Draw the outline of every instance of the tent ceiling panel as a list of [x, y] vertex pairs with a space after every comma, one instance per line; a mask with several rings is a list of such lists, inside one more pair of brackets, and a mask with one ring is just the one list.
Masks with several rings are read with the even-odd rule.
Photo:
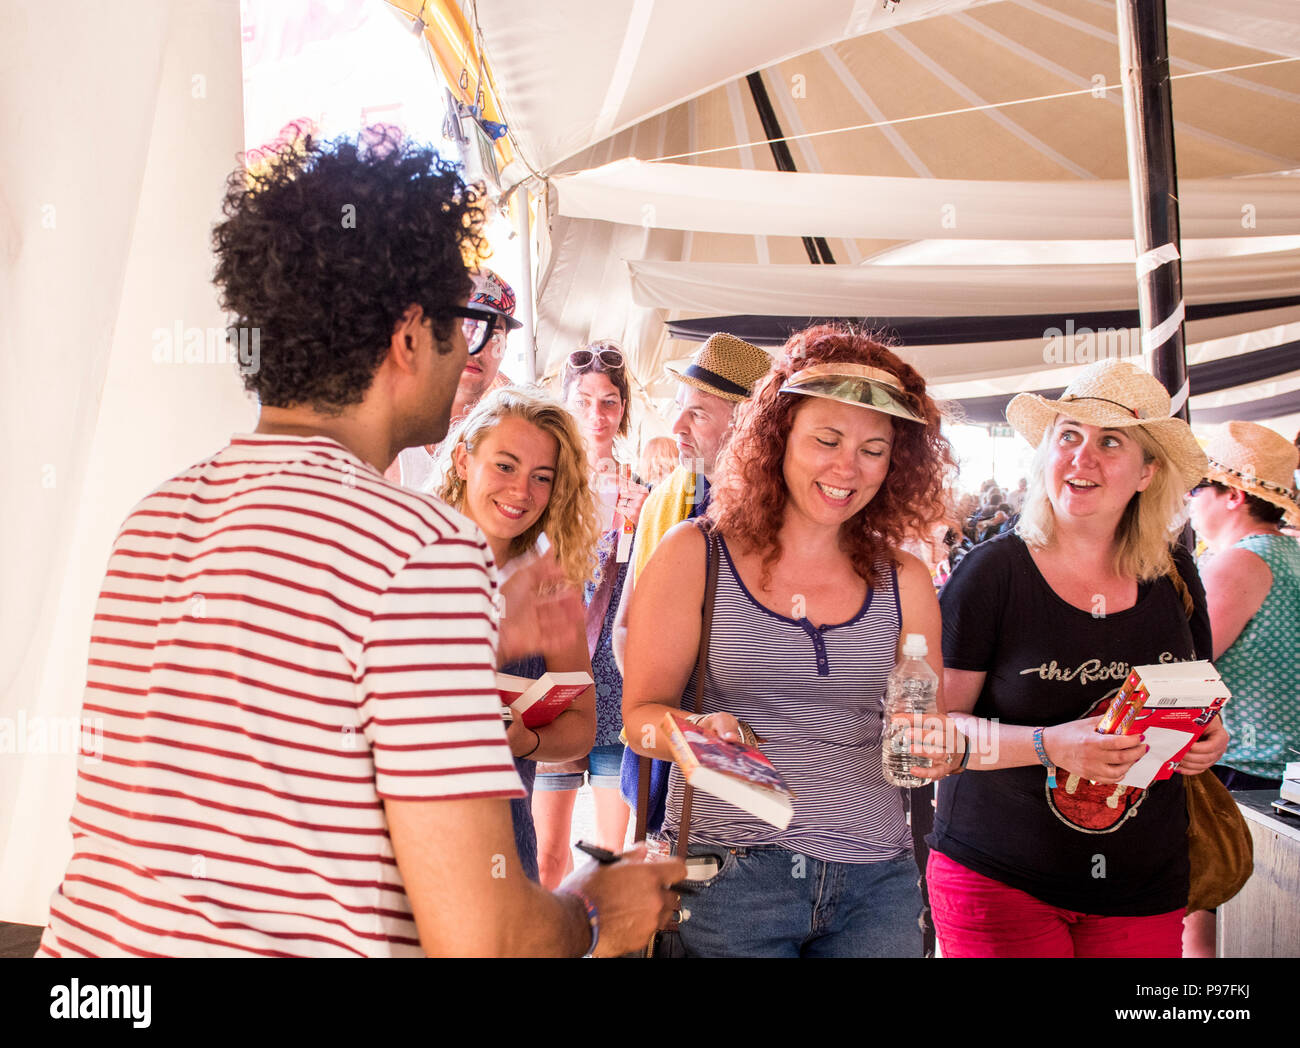
[[[650, 164], [625, 158], [610, 165], [554, 179], [561, 215], [625, 223], [713, 232], [795, 236], [808, 235], [916, 240], [932, 238], [1034, 240], [1132, 239], [1131, 205], [1127, 181], [1084, 182], [972, 181], [737, 170], [686, 164]], [[1180, 183], [1181, 231], [1186, 238], [1300, 235], [1300, 179], [1277, 178], [1184, 180]]]
[[[1020, 0], [949, 6], [944, 14], [907, 23], [878, 19], [857, 37], [834, 27], [823, 4], [774, 5], [771, 19], [723, 1], [683, 22], [679, 3], [618, 0], [606, 10], [562, 1], [540, 13], [506, 0], [480, 0], [480, 17], [506, 105], [521, 104], [511, 127], [538, 143], [571, 135], [572, 149], [528, 158], [543, 171], [586, 171], [629, 156], [649, 161], [682, 156], [673, 175], [709, 167], [738, 178], [762, 177], [774, 167], [742, 74], [759, 68], [799, 172], [902, 178], [918, 192], [946, 193], [959, 180], [1057, 184], [1067, 195], [1047, 205], [1019, 186], [1001, 186], [1002, 201], [972, 195], [956, 206], [956, 223], [943, 224], [942, 201], [867, 191], [830, 205], [823, 191], [804, 189], [747, 197], [733, 186], [689, 205], [706, 218], [684, 218], [672, 194], [688, 187], [688, 173], [662, 197], [644, 196], [638, 183], [621, 203], [579, 204], [562, 179], [550, 201], [558, 278], [539, 272], [539, 350], [552, 358], [580, 335], [614, 334], [583, 315], [622, 316], [626, 348], [642, 377], [657, 377], [663, 360], [688, 353], [694, 346], [664, 337], [664, 317], [737, 313], [983, 317], [1058, 309], [1069, 315], [1137, 304], [1132, 266], [1040, 267], [1030, 274], [998, 273], [979, 262], [964, 268], [907, 267], [911, 275], [882, 275], [883, 265], [852, 265], [918, 240], [1128, 239], [1132, 236], [1120, 94], [1112, 85], [1102, 99], [1092, 96], [1093, 76], [1117, 84], [1118, 48], [1112, 0]], [[1227, 187], [1216, 211], [1192, 204], [1198, 180], [1300, 169], [1300, 61], [1176, 80], [1173, 88], [1184, 236], [1300, 236], [1300, 182], [1255, 178]], [[1176, 74], [1268, 61], [1285, 52], [1294, 3], [1240, 0], [1226, 21], [1200, 0], [1169, 0], [1171, 67]], [[1297, 266], [1261, 270], [1255, 258], [1248, 267], [1208, 272], [1185, 264], [1189, 301], [1234, 301], [1295, 292]], [[529, 97], [511, 97], [498, 29], [519, 43]], [[810, 269], [797, 236], [827, 236], [839, 266]], [[548, 87], [548, 76], [569, 82], [600, 66], [606, 80], [563, 97]], [[588, 286], [589, 267], [562, 263], [566, 251], [614, 251]], [[990, 112], [932, 115], [940, 109], [1031, 99]], [[555, 308], [564, 316], [562, 341], [548, 345], [548, 313]], [[845, 270], [872, 270], [868, 289], [845, 285]], [[712, 268], [688, 275], [676, 263], [723, 263], [727, 276]], [[602, 110], [610, 132], [631, 128], [598, 141], [595, 117]], [[1011, 347], [1016, 368], [1034, 368], [1033, 358]], [[611, 95], [608, 82], [618, 68], [627, 82]], [[1213, 33], [1193, 31], [1199, 17], [1217, 22]], [[1061, 90], [1087, 92], [1055, 100], [1032, 99]], [[1243, 225], [1242, 205], [1252, 203], [1255, 226]], [[833, 217], [813, 221], [809, 200]], [[652, 250], [654, 273], [635, 267]], [[1113, 197], [1098, 210], [1092, 191]], [[861, 13], [881, 9], [876, 0], [858, 5]], [[906, 283], [919, 273], [933, 278], [919, 285]], [[632, 23], [649, 12], [644, 34]], [[907, 0], [894, 13], [923, 8]], [[556, 33], [536, 32], [539, 18]]]
[[766, 5], [759, 17], [749, 0], [610, 0], [597, 4], [582, 0], [553, 0], [547, 4], [510, 0], [481, 0], [477, 11], [501, 102], [515, 139], [529, 163], [543, 171], [605, 137], [744, 74], [841, 39], [902, 24], [940, 12], [972, 7], [990, 0], [910, 0], [887, 11], [877, 0], [813, 0]]
[[[1061, 312], [1065, 314], [1133, 308], [1138, 297], [1131, 265], [1065, 265], [1032, 267], [974, 266], [774, 266], [630, 261], [633, 294], [638, 305], [655, 308], [681, 308], [716, 314], [749, 313], [761, 315], [868, 316], [994, 316], [1030, 312]], [[1287, 296], [1300, 286], [1300, 251], [1186, 263], [1183, 267], [1184, 292], [1187, 303], [1233, 302]]]

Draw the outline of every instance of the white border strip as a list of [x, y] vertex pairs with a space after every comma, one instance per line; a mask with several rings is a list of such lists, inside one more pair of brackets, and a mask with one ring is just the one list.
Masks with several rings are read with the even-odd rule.
[[1178, 247], [1172, 243], [1166, 243], [1139, 256], [1136, 265], [1138, 278], [1142, 277], [1163, 265], [1181, 258]]
[[1180, 299], [1178, 304], [1170, 316], [1149, 332], [1142, 333], [1142, 347], [1144, 352], [1149, 354], [1169, 340], [1183, 322], [1185, 313], [1184, 301]]
[[1179, 412], [1190, 395], [1190, 378], [1187, 378], [1178, 392], [1171, 398], [1170, 415], [1175, 417]]

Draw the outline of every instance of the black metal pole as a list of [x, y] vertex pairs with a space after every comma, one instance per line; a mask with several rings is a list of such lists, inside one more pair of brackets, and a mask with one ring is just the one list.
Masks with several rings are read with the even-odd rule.
[[1166, 22], [1166, 0], [1116, 0], [1128, 166], [1138, 261], [1139, 303], [1143, 351], [1151, 354], [1151, 370], [1171, 394], [1175, 414], [1187, 421], [1188, 380], [1183, 323], [1184, 308], [1181, 283], [1180, 232]]
[[[797, 171], [791, 153], [784, 139], [784, 135], [759, 72], [747, 75], [747, 83], [778, 170], [792, 172]], [[822, 263], [833, 264], [834, 260], [825, 238], [804, 236], [802, 240], [810, 260], [814, 264]]]

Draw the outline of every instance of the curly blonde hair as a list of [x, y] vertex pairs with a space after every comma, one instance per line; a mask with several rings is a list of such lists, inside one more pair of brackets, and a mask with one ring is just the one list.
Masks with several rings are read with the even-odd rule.
[[550, 498], [538, 521], [510, 542], [511, 559], [532, 549], [543, 530], [554, 548], [559, 565], [570, 583], [580, 586], [591, 578], [596, 564], [595, 553], [600, 536], [594, 496], [590, 488], [584, 441], [574, 419], [564, 407], [539, 389], [510, 386], [490, 392], [452, 431], [442, 445], [436, 465], [432, 493], [459, 510], [465, 509], [467, 483], [457, 475], [452, 453], [462, 443], [471, 454], [482, 439], [506, 418], [518, 418], [555, 437], [558, 447], [556, 471]]
[[[1170, 549], [1186, 522], [1185, 488], [1160, 444], [1139, 425], [1127, 429], [1143, 451], [1144, 463], [1157, 462], [1157, 468], [1147, 488], [1134, 494], [1127, 505], [1115, 532], [1114, 570], [1121, 577], [1151, 581], [1175, 571]], [[1056, 521], [1045, 483], [1047, 463], [1056, 429], [1055, 422], [1046, 429], [1033, 458], [1026, 495], [1015, 531], [1031, 548], [1047, 548], [1055, 538]]]

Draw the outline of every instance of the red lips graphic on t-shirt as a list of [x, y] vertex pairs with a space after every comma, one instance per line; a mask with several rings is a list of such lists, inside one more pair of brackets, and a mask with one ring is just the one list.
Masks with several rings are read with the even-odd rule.
[[[1117, 829], [1127, 818], [1135, 813], [1146, 794], [1146, 790], [1117, 784], [1096, 784], [1058, 768], [1056, 788], [1045, 787], [1049, 806], [1055, 815], [1072, 828], [1089, 833], [1109, 833]], [[1102, 715], [1118, 691], [1117, 687], [1081, 716], [1085, 718]]]

